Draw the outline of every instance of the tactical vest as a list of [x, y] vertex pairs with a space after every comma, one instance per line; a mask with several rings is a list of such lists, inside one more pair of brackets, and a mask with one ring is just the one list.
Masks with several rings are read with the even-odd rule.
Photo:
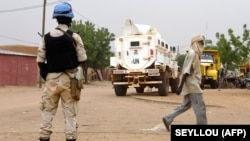
[[[78, 62], [75, 47], [73, 41], [65, 34], [62, 36], [57, 37], [53, 37], [49, 34], [51, 33], [47, 33], [44, 38], [45, 39], [46, 55], [48, 70], [48, 72], [63, 72], [66, 70], [75, 68], [78, 66]], [[73, 32], [69, 30], [67, 31], [72, 37]]]

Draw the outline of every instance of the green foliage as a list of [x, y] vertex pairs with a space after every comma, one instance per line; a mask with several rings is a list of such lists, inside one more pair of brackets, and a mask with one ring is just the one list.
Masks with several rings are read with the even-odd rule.
[[71, 25], [71, 28], [73, 31], [77, 31], [83, 40], [84, 46], [85, 47], [88, 58], [87, 63], [87, 67], [90, 67], [96, 70], [97, 69], [102, 69], [108, 66], [109, 66], [109, 58], [114, 54], [111, 52], [111, 48], [110, 44], [112, 40], [113, 42], [115, 36], [114, 34], [109, 32], [107, 28], [100, 28], [96, 29], [94, 24], [90, 23], [92, 22], [87, 21], [84, 23], [81, 22], [83, 21], [73, 21]]
[[183, 66], [186, 54], [181, 54], [177, 56], [176, 59], [176, 60], [178, 64], [178, 67], [179, 65], [181, 69]]
[[211, 40], [205, 40], [205, 46], [204, 50], [218, 50], [217, 46], [215, 46], [213, 45]]
[[225, 35], [221, 33], [216, 33], [216, 37], [218, 40], [215, 46], [214, 44], [213, 46], [212, 41], [208, 40], [205, 43], [206, 46], [205, 49], [216, 49], [220, 52], [219, 53], [221, 60], [221, 62], [226, 69], [230, 69], [233, 70], [239, 66], [240, 65], [244, 63], [249, 59], [250, 49], [250, 35], [249, 30], [248, 30], [246, 25], [243, 25], [243, 32], [242, 36], [238, 36], [234, 35], [234, 33], [232, 29], [229, 29], [228, 32], [228, 38], [230, 39], [227, 39]]
[[114, 36], [116, 36], [112, 33], [109, 33], [108, 29], [104, 28], [100, 28], [102, 29], [97, 29], [95, 36], [96, 38], [96, 44], [95, 49], [96, 53], [95, 60], [93, 63], [92, 67], [95, 68], [100, 68], [102, 69], [108, 66], [109, 66], [110, 58], [112, 55], [113, 57], [113, 52], [110, 51], [111, 49], [110, 43], [115, 39]]

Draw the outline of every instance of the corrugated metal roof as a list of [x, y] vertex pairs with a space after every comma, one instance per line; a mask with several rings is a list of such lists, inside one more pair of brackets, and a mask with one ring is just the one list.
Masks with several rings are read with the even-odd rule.
[[1, 50], [0, 48], [0, 54], [13, 55], [26, 56], [37, 56], [35, 55], [34, 55], [23, 53], [11, 51], [5, 50]]

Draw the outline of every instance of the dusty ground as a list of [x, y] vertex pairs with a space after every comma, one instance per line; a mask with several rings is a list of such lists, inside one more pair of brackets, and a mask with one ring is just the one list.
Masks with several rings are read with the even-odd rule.
[[[178, 96], [172, 93], [165, 97], [161, 97], [157, 95], [156, 89], [153, 89], [153, 92], [146, 92], [142, 95], [135, 94], [135, 90], [131, 88], [128, 89], [128, 93], [126, 97], [116, 97], [110, 83], [108, 82], [92, 82], [89, 84], [85, 85], [80, 102], [80, 111], [78, 116], [79, 126], [79, 141], [151, 141], [155, 140], [160, 141], [170, 141], [170, 133], [166, 131], [162, 123], [162, 117], [171, 111], [175, 106], [181, 102], [183, 96]], [[39, 101], [42, 94], [42, 89], [37, 87], [11, 86], [2, 86], [0, 89], [0, 100], [1, 104], [0, 111], [0, 141], [34, 141], [38, 140], [40, 120]], [[204, 97], [207, 107], [207, 115], [209, 124], [250, 124], [250, 90], [244, 89], [224, 89], [218, 90], [206, 89], [204, 92]], [[52, 141], [65, 141], [64, 130], [64, 124], [61, 106], [58, 108], [57, 114], [53, 122], [53, 128], [54, 132], [51, 138]], [[195, 124], [195, 119], [192, 109], [176, 118], [173, 124]]]

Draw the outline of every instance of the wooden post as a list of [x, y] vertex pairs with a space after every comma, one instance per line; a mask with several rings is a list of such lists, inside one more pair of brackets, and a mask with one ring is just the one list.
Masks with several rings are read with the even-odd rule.
[[[45, 31], [45, 20], [46, 10], [46, 6], [47, 0], [44, 0], [43, 7], [43, 11], [42, 24], [42, 38], [43, 38]], [[38, 75], [39, 79], [38, 77], [39, 81], [39, 88], [43, 87], [42, 86], [42, 81], [39, 71], [39, 67], [38, 70]]]

